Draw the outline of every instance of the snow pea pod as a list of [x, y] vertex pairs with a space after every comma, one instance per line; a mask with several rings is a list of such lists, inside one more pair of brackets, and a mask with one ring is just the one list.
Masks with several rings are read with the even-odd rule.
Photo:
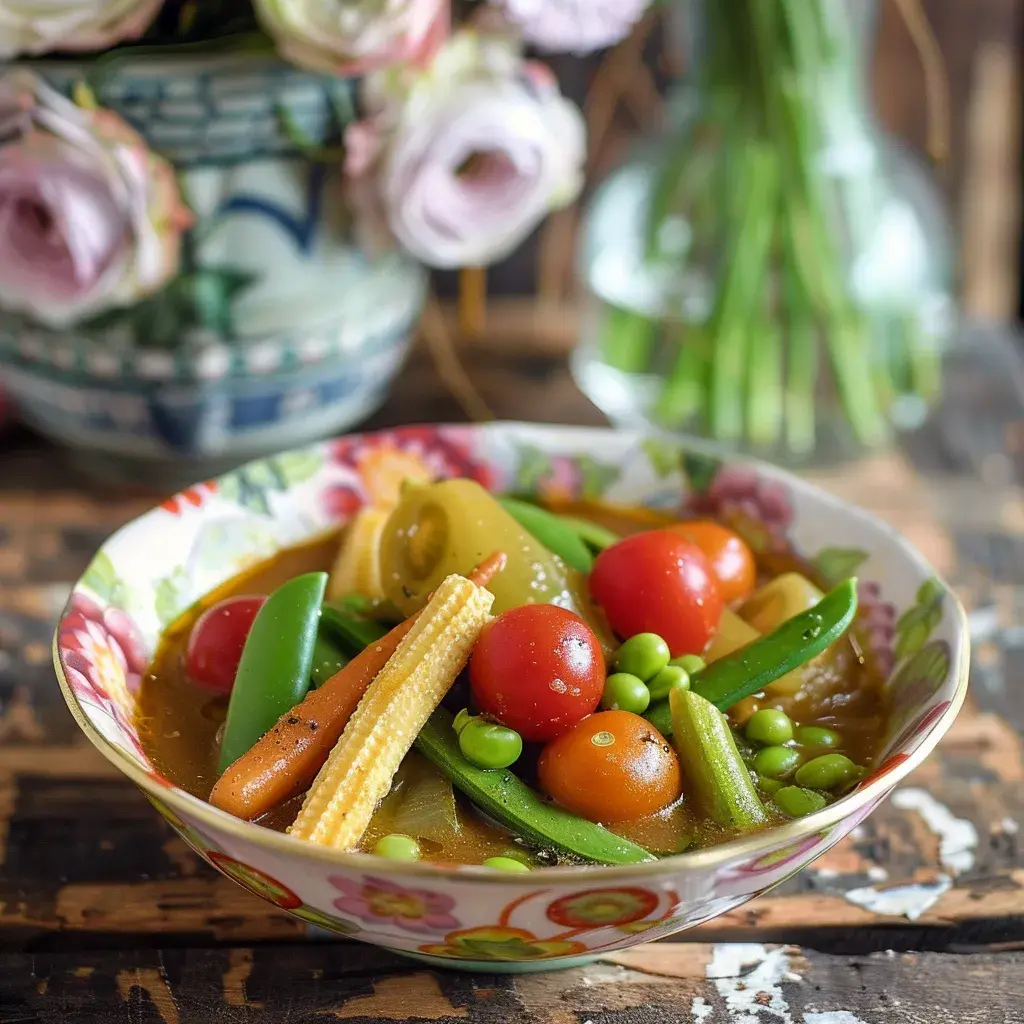
[[[773, 682], [819, 655], [841, 637], [853, 622], [857, 609], [857, 579], [851, 578], [836, 587], [814, 606], [783, 623], [770, 633], [713, 662], [691, 676], [691, 689], [724, 712], [742, 699], [760, 691]], [[672, 732], [672, 718], [667, 701], [661, 701], [643, 716], [668, 737]]]
[[344, 667], [350, 659], [333, 641], [329, 639], [320, 630], [315, 643], [311, 669], [311, 676], [314, 687], [319, 687]]
[[254, 620], [244, 646], [229, 704], [219, 762], [221, 773], [248, 750], [275, 724], [279, 717], [302, 700], [309, 688], [322, 603], [328, 579], [326, 572], [315, 572], [292, 578], [269, 596]]
[[499, 497], [498, 502], [531, 536], [568, 565], [582, 573], [589, 573], [593, 567], [594, 559], [590, 550], [581, 538], [579, 532], [561, 518], [535, 505], [509, 497]]

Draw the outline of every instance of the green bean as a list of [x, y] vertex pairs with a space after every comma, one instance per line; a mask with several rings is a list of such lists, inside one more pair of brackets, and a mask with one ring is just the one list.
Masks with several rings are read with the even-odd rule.
[[500, 497], [499, 503], [535, 540], [571, 567], [582, 573], [589, 573], [593, 567], [594, 561], [592, 553], [576, 531], [560, 517], [538, 506], [509, 497]]
[[381, 837], [375, 844], [372, 851], [375, 855], [395, 860], [406, 861], [417, 861], [421, 859], [421, 852], [419, 844], [415, 838], [402, 834], [391, 834]]
[[824, 808], [827, 802], [824, 796], [812, 790], [801, 788], [797, 786], [787, 786], [778, 790], [773, 797], [773, 801], [777, 808], [788, 816], [794, 818], [804, 817]]
[[609, 530], [585, 519], [566, 515], [558, 515], [559, 519], [576, 532], [580, 539], [589, 547], [598, 552], [618, 542], [621, 538]]
[[317, 636], [315, 644], [311, 669], [311, 675], [314, 687], [319, 687], [344, 667], [350, 659], [326, 637], [320, 632]]
[[279, 717], [301, 701], [309, 689], [321, 607], [328, 577], [326, 572], [315, 572], [293, 578], [272, 593], [257, 613], [244, 645], [229, 703], [219, 761], [221, 773], [252, 747], [276, 722]]
[[857, 766], [843, 754], [829, 753], [817, 757], [802, 765], [796, 772], [795, 779], [798, 785], [814, 789], [829, 790], [841, 786], [857, 774]]
[[688, 789], [688, 796], [702, 815], [720, 825], [737, 829], [749, 829], [765, 824], [767, 817], [748, 769], [741, 759], [732, 733], [723, 714], [709, 702], [692, 691], [674, 689], [669, 696], [673, 725], [674, 741]]
[[798, 751], [782, 746], [770, 746], [759, 750], [752, 760], [752, 767], [760, 775], [772, 778], [783, 778], [793, 773], [800, 765], [801, 757]]
[[625, 641], [617, 652], [614, 662], [616, 669], [620, 672], [632, 674], [645, 682], [653, 678], [668, 665], [670, 653], [667, 643], [659, 636], [653, 633], [641, 633]]
[[649, 695], [651, 700], [659, 700], [666, 699], [670, 691], [675, 688], [690, 689], [690, 677], [684, 669], [670, 664], [661, 670], [648, 684]]
[[496, 870], [503, 871], [510, 873], [527, 873], [531, 870], [530, 867], [521, 861], [508, 857], [500, 856], [496, 856], [487, 859], [483, 862], [483, 866]]
[[813, 749], [832, 749], [842, 745], [842, 739], [839, 733], [825, 727], [811, 726], [800, 726], [795, 729], [794, 736], [796, 743], [803, 747]]
[[[760, 690], [820, 654], [843, 635], [852, 622], [857, 610], [857, 580], [850, 578], [825, 595], [815, 606], [789, 619], [772, 632], [719, 659], [691, 676], [691, 689], [707, 699], [722, 711], [727, 710], [740, 700]], [[652, 706], [644, 716], [666, 736], [671, 735], [672, 719], [667, 703], [663, 701]]]
[[321, 620], [324, 628], [339, 641], [351, 648], [353, 654], [358, 653], [379, 640], [389, 631], [387, 626], [359, 614], [349, 611], [339, 603], [328, 602], [323, 605]]
[[628, 673], [620, 672], [607, 677], [601, 702], [602, 707], [609, 710], [622, 710], [637, 714], [643, 714], [650, 702], [652, 694], [641, 679]]
[[784, 744], [793, 738], [793, 726], [791, 720], [784, 712], [773, 709], [761, 709], [753, 714], [746, 724], [745, 729], [745, 734], [748, 740], [768, 746], [776, 746]]

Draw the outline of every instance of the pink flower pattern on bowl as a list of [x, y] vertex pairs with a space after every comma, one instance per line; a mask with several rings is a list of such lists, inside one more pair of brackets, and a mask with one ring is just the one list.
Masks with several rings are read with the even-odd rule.
[[460, 927], [460, 921], [450, 913], [456, 902], [446, 894], [423, 889], [409, 889], [384, 879], [368, 876], [361, 882], [339, 876], [332, 876], [328, 881], [343, 894], [334, 900], [334, 907], [343, 913], [377, 925], [392, 924], [407, 931], [421, 933], [443, 933]]
[[85, 701], [115, 708], [126, 720], [130, 720], [134, 712], [134, 697], [148, 663], [148, 653], [140, 630], [124, 611], [110, 606], [105, 608], [82, 592], [72, 594], [65, 616], [61, 621], [58, 641], [68, 678], [76, 694]]

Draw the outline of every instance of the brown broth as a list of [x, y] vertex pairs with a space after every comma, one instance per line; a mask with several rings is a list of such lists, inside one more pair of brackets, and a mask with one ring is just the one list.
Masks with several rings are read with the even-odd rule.
[[[189, 680], [184, 666], [188, 639], [194, 623], [205, 610], [228, 596], [269, 593], [295, 575], [331, 567], [339, 544], [339, 533], [287, 550], [230, 581], [207, 596], [168, 629], [145, 676], [137, 699], [141, 741], [155, 768], [180, 787], [202, 799], [207, 799], [215, 781], [219, 734], [227, 709], [227, 699], [213, 696]], [[837, 729], [845, 737], [842, 751], [858, 764], [870, 765], [885, 734], [886, 710], [880, 684], [858, 659], [846, 638], [804, 670], [804, 684], [796, 694], [770, 702], [755, 698], [745, 701], [745, 717], [758, 707], [777, 707], [801, 725], [821, 725]], [[709, 845], [728, 837], [722, 829], [695, 821], [683, 801], [651, 818], [609, 826], [612, 830], [660, 854]], [[444, 844], [423, 842], [424, 852], [434, 862], [479, 863], [491, 856], [507, 855], [518, 848], [514, 835], [484, 819], [461, 797], [456, 797], [458, 829]], [[674, 522], [662, 513], [582, 502], [561, 506], [559, 510], [586, 518], [623, 536]], [[422, 774], [437, 771], [417, 755], [409, 755], [391, 792], [376, 812], [361, 845], [369, 850], [377, 839], [394, 831], [401, 787]], [[301, 796], [264, 816], [259, 824], [284, 832], [301, 806]], [[816, 574], [801, 561], [787, 557], [786, 562], [759, 565], [764, 580], [784, 571], [800, 571], [814, 580]]]

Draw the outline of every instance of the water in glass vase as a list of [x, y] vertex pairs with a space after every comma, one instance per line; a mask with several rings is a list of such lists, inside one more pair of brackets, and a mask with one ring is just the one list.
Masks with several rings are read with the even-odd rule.
[[880, 132], [869, 101], [867, 52], [874, 33], [870, 0], [737, 0], [731, 5], [695, 4], [686, 9], [689, 37], [700, 40], [699, 74], [679, 92], [670, 135], [643, 148], [597, 192], [590, 209], [581, 252], [587, 297], [574, 371], [583, 391], [616, 422], [705, 435], [727, 446], [792, 460], [832, 458], [886, 443], [892, 429], [918, 426], [941, 389], [941, 354], [953, 325], [952, 246], [943, 205], [922, 167]]

